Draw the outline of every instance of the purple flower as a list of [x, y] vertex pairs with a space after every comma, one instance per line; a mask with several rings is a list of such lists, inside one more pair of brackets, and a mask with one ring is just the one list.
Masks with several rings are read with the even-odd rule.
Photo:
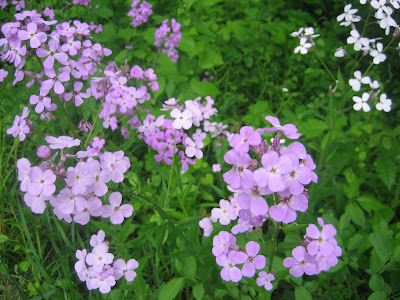
[[81, 250], [77, 250], [76, 253], [76, 258], [79, 260], [75, 263], [74, 267], [76, 272], [79, 273], [86, 269], [85, 258], [86, 260], [87, 250], [85, 249]]
[[291, 139], [297, 139], [302, 135], [299, 133], [297, 133], [297, 129], [295, 125], [291, 124], [288, 124], [281, 126], [279, 121], [276, 117], [270, 116], [268, 116], [264, 118], [274, 126], [274, 127], [264, 129], [265, 132], [270, 132], [279, 131], [283, 133], [287, 137]]
[[222, 279], [226, 281], [239, 282], [242, 278], [242, 273], [239, 268], [234, 265], [236, 265], [235, 258], [238, 254], [240, 252], [234, 251], [230, 251], [227, 255], [223, 253], [216, 258], [216, 260], [217, 264], [223, 267], [220, 274]]
[[117, 183], [122, 182], [124, 178], [124, 174], [130, 167], [130, 162], [128, 157], [124, 156], [124, 152], [122, 151], [118, 151], [114, 153], [108, 152], [104, 153], [101, 158], [101, 167], [110, 171], [110, 178], [113, 182]]
[[307, 248], [309, 255], [316, 255], [320, 251], [323, 256], [330, 256], [334, 252], [335, 248], [335, 244], [336, 240], [333, 238], [336, 234], [336, 230], [332, 224], [324, 225], [320, 232], [318, 228], [315, 224], [310, 224], [306, 229], [306, 233], [307, 233], [306, 237], [309, 241]]
[[53, 39], [50, 39], [48, 43], [49, 49], [51, 50], [46, 50], [43, 48], [38, 48], [36, 51], [37, 56], [41, 58], [46, 57], [48, 57], [44, 60], [43, 64], [44, 68], [48, 69], [52, 69], [54, 64], [55, 59], [56, 60], [60, 62], [60, 63], [66, 65], [68, 60], [68, 55], [62, 52], [61, 53], [57, 53], [59, 46], [59, 42]]
[[76, 213], [74, 216], [73, 220], [77, 223], [81, 225], [85, 225], [89, 222], [90, 218], [90, 216], [98, 217], [102, 215], [103, 211], [102, 207], [102, 201], [98, 198], [96, 197], [92, 197], [85, 201], [83, 206], [76, 209]]
[[104, 205], [103, 208], [103, 212], [102, 217], [106, 218], [110, 217], [111, 223], [114, 224], [120, 224], [123, 222], [124, 218], [127, 218], [131, 216], [133, 212], [133, 206], [129, 204], [120, 205], [122, 201], [122, 197], [121, 193], [117, 192], [112, 192], [109, 197], [109, 201], [111, 205]]
[[218, 164], [213, 164], [212, 166], [212, 170], [215, 174], [216, 173], [221, 171], [221, 166]]
[[218, 235], [214, 236], [213, 241], [213, 247], [212, 252], [214, 256], [218, 256], [224, 253], [227, 254], [230, 249], [236, 248], [236, 239], [232, 234], [225, 231], [221, 231]]
[[295, 211], [299, 211], [304, 212], [308, 209], [308, 198], [306, 194], [299, 194], [301, 195], [293, 196], [290, 199], [284, 198], [282, 202], [277, 205], [272, 206], [269, 211], [270, 217], [278, 222], [282, 222], [288, 224], [295, 221], [297, 217], [297, 215]]
[[289, 155], [285, 155], [279, 156], [278, 152], [272, 151], [263, 154], [261, 161], [263, 166], [264, 167], [259, 169], [254, 172], [254, 179], [257, 184], [261, 187], [267, 186], [273, 192], [282, 192], [285, 188], [285, 183], [283, 175], [287, 174], [291, 172], [293, 168], [293, 163]]
[[204, 235], [205, 237], [209, 237], [210, 236], [213, 229], [213, 226], [210, 218], [203, 218], [203, 219], [199, 221], [199, 225], [204, 231]]
[[223, 225], [227, 225], [229, 224], [231, 220], [235, 220], [237, 217], [231, 207], [231, 203], [229, 201], [225, 200], [220, 200], [219, 202], [220, 208], [213, 208], [211, 212], [212, 217], [215, 219], [219, 219], [219, 222]]
[[268, 291], [272, 290], [273, 288], [271, 281], [275, 280], [275, 278], [274, 273], [268, 274], [267, 272], [263, 271], [258, 274], [259, 276], [256, 281], [258, 286], [264, 286], [264, 288]]
[[116, 280], [120, 279], [123, 276], [125, 276], [126, 281], [130, 282], [134, 280], [137, 274], [134, 270], [138, 268], [139, 264], [135, 259], [131, 259], [127, 262], [126, 263], [123, 259], [119, 259], [115, 261], [114, 261], [113, 265], [114, 269], [114, 276]]
[[258, 145], [261, 143], [262, 139], [261, 140], [261, 135], [250, 126], [245, 126], [240, 129], [240, 134], [235, 134], [233, 137], [230, 141], [230, 146], [234, 148], [235, 151], [243, 153], [247, 153], [249, 150], [249, 146]]
[[259, 253], [260, 249], [260, 245], [253, 241], [251, 241], [246, 244], [246, 261], [243, 266], [241, 272], [242, 270], [242, 275], [245, 277], [252, 277], [256, 274], [256, 269], [258, 270], [264, 268], [266, 264], [266, 260], [265, 256], [261, 255], [256, 255]]
[[66, 181], [69, 187], [71, 187], [72, 192], [76, 195], [80, 194], [84, 194], [86, 191], [87, 187], [91, 186], [94, 182], [94, 178], [92, 173], [91, 172], [89, 164], [85, 162], [78, 162], [78, 163], [74, 169], [70, 171], [68, 171]]
[[271, 194], [271, 191], [266, 187], [262, 188], [255, 186], [251, 189], [246, 189], [238, 195], [238, 203], [242, 209], [250, 209], [251, 213], [255, 216], [261, 216], [265, 215], [268, 211], [268, 204], [266, 200], [261, 196]]
[[21, 30], [18, 32], [18, 36], [22, 41], [27, 40], [31, 41], [30, 42], [30, 47], [33, 48], [37, 48], [48, 39], [46, 33], [42, 32], [37, 32], [37, 24], [33, 22], [27, 25], [27, 30]]
[[26, 192], [27, 192], [28, 187], [31, 182], [30, 178], [30, 174], [31, 164], [28, 159], [24, 158], [20, 158], [17, 162], [18, 174], [18, 180], [21, 181], [20, 187], [21, 191]]
[[96, 246], [93, 248], [93, 252], [87, 254], [86, 259], [86, 263], [91, 266], [93, 266], [93, 270], [98, 273], [102, 271], [105, 264], [109, 264], [113, 263], [114, 255], [110, 253], [108, 253], [108, 245], [104, 243], [100, 243], [100, 244]]
[[72, 137], [66, 136], [59, 136], [58, 138], [50, 136], [46, 136], [45, 141], [50, 144], [50, 148], [53, 149], [60, 149], [69, 148], [80, 145], [80, 140], [78, 139], [73, 139]]
[[100, 277], [95, 277], [90, 279], [90, 285], [91, 289], [97, 289], [97, 287], [102, 294], [106, 294], [110, 292], [111, 291], [111, 287], [115, 285], [116, 284], [116, 280], [115, 279], [112, 275], [108, 275], [108, 276], [104, 278]]
[[55, 192], [56, 188], [54, 183], [56, 179], [55, 174], [49, 169], [42, 172], [41, 168], [35, 166], [30, 169], [30, 178], [31, 182], [28, 186], [28, 193], [35, 196], [41, 195], [45, 196], [50, 196]]
[[32, 212], [38, 214], [42, 214], [44, 211], [46, 207], [46, 205], [45, 201], [47, 201], [51, 199], [53, 197], [49, 196], [45, 196], [41, 194], [37, 195], [34, 195], [27, 193], [24, 196], [24, 201], [27, 206], [31, 208]]
[[290, 268], [289, 273], [296, 277], [301, 277], [305, 273], [308, 275], [313, 275], [319, 272], [317, 263], [314, 257], [307, 253], [305, 247], [299, 246], [292, 250], [293, 257], [288, 257], [283, 260], [283, 265], [288, 268]]
[[251, 157], [246, 153], [237, 153], [233, 148], [225, 154], [224, 159], [226, 163], [233, 165], [233, 169], [223, 174], [224, 181], [229, 184], [232, 188], [237, 189], [241, 187], [248, 188], [252, 188], [254, 184], [253, 176], [253, 172], [249, 170], [253, 161]]

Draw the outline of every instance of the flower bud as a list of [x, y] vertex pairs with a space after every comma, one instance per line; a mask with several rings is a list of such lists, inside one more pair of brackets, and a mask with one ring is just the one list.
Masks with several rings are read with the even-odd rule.
[[37, 151], [37, 155], [42, 158], [46, 159], [50, 157], [51, 153], [50, 148], [48, 146], [44, 145], [43, 145], [39, 147]]

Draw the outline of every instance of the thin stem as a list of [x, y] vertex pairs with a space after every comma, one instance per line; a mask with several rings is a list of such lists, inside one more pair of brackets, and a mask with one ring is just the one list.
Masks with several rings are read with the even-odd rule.
[[175, 133], [174, 140], [174, 144], [173, 155], [172, 162], [170, 170], [169, 178], [168, 182], [168, 186], [165, 200], [164, 204], [164, 208], [165, 210], [169, 203], [169, 191], [170, 189], [172, 176], [174, 163], [175, 159], [176, 139], [176, 131]]
[[274, 258], [274, 254], [276, 250], [277, 244], [277, 238], [279, 233], [279, 229], [280, 229], [277, 223], [275, 222], [272, 223], [275, 225], [275, 230], [273, 238], [273, 247], [270, 255], [270, 259], [269, 272], [271, 272]]
[[336, 79], [333, 75], [330, 70], [318, 54], [318, 53], [315, 47], [313, 48], [316, 56], [320, 62], [326, 70], [334, 82], [336, 83]]
[[89, 141], [93, 131], [95, 130], [95, 127], [99, 118], [99, 115], [102, 107], [103, 101], [101, 101], [99, 108], [97, 112], [96, 117], [93, 124], [93, 130], [89, 132], [89, 133], [85, 141], [84, 145], [85, 149]]

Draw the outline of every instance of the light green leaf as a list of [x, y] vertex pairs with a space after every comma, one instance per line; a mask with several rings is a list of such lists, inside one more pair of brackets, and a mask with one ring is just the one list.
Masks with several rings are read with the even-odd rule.
[[298, 300], [312, 300], [312, 297], [310, 293], [305, 287], [301, 286], [297, 286], [295, 289], [295, 299]]
[[299, 132], [303, 134], [307, 138], [311, 138], [316, 137], [322, 134], [328, 127], [327, 123], [321, 120], [317, 119], [308, 119], [308, 120], [300, 125], [299, 126]]
[[379, 275], [375, 274], [373, 275], [372, 275], [369, 281], [369, 285], [372, 290], [374, 291], [378, 291], [383, 290], [385, 282], [384, 281], [383, 277]]
[[396, 176], [396, 166], [394, 162], [392, 160], [386, 159], [380, 157], [375, 160], [374, 165], [378, 174], [379, 177], [387, 187], [390, 190], [395, 180]]
[[159, 300], [172, 300], [177, 296], [181, 289], [183, 285], [184, 279], [183, 277], [179, 278], [174, 278], [167, 283], [162, 289], [159, 295]]
[[196, 284], [198, 285], [194, 286], [193, 291], [193, 295], [196, 300], [201, 300], [203, 298], [204, 294], [204, 288], [202, 284]]
[[345, 211], [349, 213], [351, 220], [356, 224], [362, 227], [365, 225], [365, 216], [361, 208], [354, 202], [350, 202], [346, 207]]
[[0, 243], [4, 243], [5, 242], [9, 239], [8, 236], [4, 235], [5, 234], [0, 234]]
[[373, 293], [368, 297], [368, 300], [383, 300], [387, 299], [386, 294], [382, 291], [377, 291]]
[[388, 260], [390, 256], [390, 252], [389, 243], [387, 239], [384, 236], [373, 233], [371, 233], [369, 237], [372, 244], [378, 256], [381, 260], [383, 264]]

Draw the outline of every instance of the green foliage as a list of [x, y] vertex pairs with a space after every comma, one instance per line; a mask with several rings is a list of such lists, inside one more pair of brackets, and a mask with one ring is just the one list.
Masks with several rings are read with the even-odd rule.
[[[282, 124], [294, 123], [302, 134], [301, 140], [316, 163], [319, 182], [309, 187], [309, 211], [298, 214], [297, 224], [271, 224], [237, 238], [241, 248], [250, 238], [262, 244], [262, 251], [275, 273], [274, 292], [267, 292], [252, 279], [244, 279], [242, 285], [222, 281], [212, 252], [212, 237], [202, 237], [198, 222], [229, 195], [221, 174], [229, 170], [223, 158], [230, 145], [225, 141], [219, 148], [213, 141], [206, 141], [205, 157], [182, 175], [177, 161], [170, 166], [156, 164], [153, 152], [134, 134], [126, 141], [97, 123], [92, 134], [107, 138], [106, 150], [115, 151], [121, 149], [130, 157], [132, 166], [121, 186], [115, 186], [123, 195], [124, 200], [135, 207], [134, 215], [121, 225], [112, 225], [106, 220], [93, 220], [85, 227], [59, 221], [50, 210], [39, 216], [31, 213], [18, 190], [16, 160], [21, 157], [35, 158], [37, 147], [43, 143], [43, 137], [37, 135], [22, 143], [5, 133], [32, 95], [38, 91], [25, 89], [25, 81], [12, 87], [12, 66], [3, 66], [11, 74], [2, 84], [0, 96], [0, 196], [2, 200], [0, 207], [0, 283], [2, 299], [197, 299], [394, 299], [400, 295], [400, 228], [398, 216], [400, 185], [398, 181], [400, 127], [397, 121], [400, 115], [396, 109], [387, 114], [375, 111], [367, 113], [352, 111], [352, 91], [347, 83], [356, 69], [368, 66], [365, 60], [339, 61], [332, 54], [345, 40], [349, 30], [340, 27], [335, 19], [347, 2], [337, 1], [328, 4], [322, 1], [229, 1], [213, 0], [153, 1], [153, 14], [147, 23], [135, 29], [129, 25], [130, 19], [127, 13], [131, 1], [92, 0], [93, 5], [86, 7], [45, 0], [40, 6], [54, 6], [59, 23], [73, 19], [103, 25], [103, 32], [93, 36], [93, 40], [114, 51], [111, 59], [121, 66], [126, 62], [155, 70], [160, 88], [146, 105], [159, 109], [163, 101], [173, 97], [185, 100], [207, 95], [215, 99], [220, 121], [230, 125], [230, 132], [238, 132], [241, 126], [266, 127], [265, 115], [277, 116]], [[122, 279], [108, 296], [102, 296], [96, 291], [89, 293], [74, 271], [75, 250], [89, 248], [89, 236], [100, 229], [104, 230], [116, 255], [125, 259], [136, 257], [140, 264], [134, 283]], [[320, 217], [337, 228], [337, 238], [343, 252], [336, 267], [317, 276], [294, 278], [282, 264], [284, 258], [291, 255], [291, 250], [300, 244], [306, 226]], [[180, 59], [176, 64], [153, 46], [155, 29], [167, 18], [176, 18], [182, 25], [182, 38], [179, 48]], [[315, 26], [320, 34], [316, 46], [318, 57], [310, 53], [306, 56], [294, 55], [296, 41], [290, 37], [290, 33], [304, 26]], [[398, 63], [380, 65], [370, 71], [371, 77], [377, 78], [392, 99], [400, 99]], [[89, 98], [83, 105], [69, 112], [75, 125], [81, 120], [95, 121], [99, 102]], [[44, 121], [39, 127], [49, 135], [61, 130], [64, 135], [82, 134], [76, 132], [62, 112], [56, 111], [58, 130], [52, 121]], [[0, 19], [8, 21], [12, 20], [13, 7], [0, 11]], [[222, 164], [222, 173], [213, 173], [210, 166], [216, 163]], [[216, 79], [203, 82], [204, 72], [208, 72]], [[227, 228], [215, 223], [214, 233]], [[323, 61], [334, 76], [327, 73], [319, 58]], [[275, 233], [277, 244], [272, 243]]]

